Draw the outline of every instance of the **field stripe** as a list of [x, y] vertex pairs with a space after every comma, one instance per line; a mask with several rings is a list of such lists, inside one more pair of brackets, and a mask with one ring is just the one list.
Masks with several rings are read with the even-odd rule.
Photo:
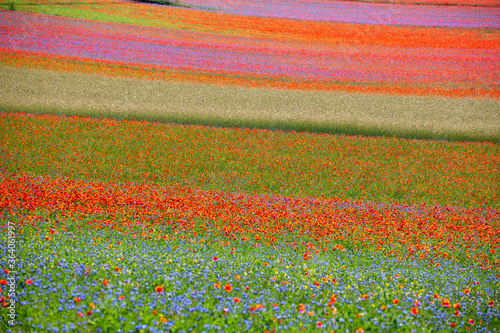
[[321, 0], [272, 0], [258, 1], [236, 0], [230, 1], [208, 0], [183, 0], [182, 3], [198, 8], [206, 8], [211, 11], [249, 16], [292, 19], [326, 22], [336, 22], [362, 24], [433, 27], [466, 28], [500, 28], [500, 8], [465, 6], [435, 6], [431, 4], [424, 6], [420, 6], [408, 4], [379, 3]]
[[467, 98], [459, 99], [449, 98], [358, 94], [235, 87], [191, 83], [115, 78], [93, 75], [35, 70], [0, 66], [0, 84], [1, 106], [4, 111], [18, 110], [22, 111], [78, 114], [87, 116], [143, 119], [189, 123], [316, 131], [323, 132], [368, 135], [383, 135], [401, 137], [500, 142], [500, 126], [499, 101]]

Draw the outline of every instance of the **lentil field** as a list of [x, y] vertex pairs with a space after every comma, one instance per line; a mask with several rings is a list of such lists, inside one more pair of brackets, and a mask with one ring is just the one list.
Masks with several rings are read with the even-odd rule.
[[0, 259], [0, 332], [500, 332], [500, 223], [499, 2], [487, 0], [301, 1], [183, 1], [183, 8], [125, 1], [82, 1], [0, 0]]

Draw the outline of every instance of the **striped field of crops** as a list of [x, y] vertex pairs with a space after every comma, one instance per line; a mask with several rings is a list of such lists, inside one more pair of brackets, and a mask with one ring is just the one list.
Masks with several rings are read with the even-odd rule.
[[374, 0], [360, 1], [310, 0], [193, 0], [165, 1], [57, 0], [0, 0], [0, 285], [0, 332], [500, 332], [500, 2], [496, 0]]

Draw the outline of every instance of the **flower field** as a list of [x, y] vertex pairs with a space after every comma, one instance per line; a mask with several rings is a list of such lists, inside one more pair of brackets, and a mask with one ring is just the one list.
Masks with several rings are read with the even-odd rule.
[[[1, 64], [34, 68], [76, 70], [101, 74], [114, 75], [125, 72], [128, 76], [152, 77], [142, 72], [162, 72], [154, 79], [185, 80], [223, 84], [326, 91], [336, 91], [434, 96], [498, 98], [499, 46], [498, 19], [500, 8], [466, 7], [462, 10], [481, 10], [487, 13], [465, 13], [448, 27], [433, 27], [451, 16], [443, 12], [436, 17], [427, 17], [424, 22], [399, 22], [397, 26], [385, 25], [382, 30], [379, 24], [390, 24], [390, 19], [374, 14], [380, 21], [352, 22], [328, 22], [304, 20], [309, 17], [269, 17], [248, 16], [208, 11], [155, 6], [131, 3], [111, 2], [105, 6], [84, 2], [69, 6], [65, 4], [63, 13], [56, 11], [57, 5], [49, 7], [25, 5], [19, 8], [58, 16], [35, 15], [19, 11], [0, 11], [2, 34], [0, 44]], [[329, 7], [320, 6], [309, 15], [315, 16]], [[423, 13], [414, 13], [408, 17], [426, 17]], [[480, 22], [471, 23], [475, 14]], [[368, 17], [363, 14], [351, 14], [356, 17]], [[349, 2], [330, 2], [340, 4]]]
[[242, 1], [185, 0], [182, 7], [109, 0], [93, 1], [0, 0], [0, 313], [0, 332], [500, 332], [500, 120], [498, 112], [500, 64], [499, 3], [495, 0]]
[[[388, 331], [394, 329], [428, 332], [443, 330], [493, 332], [498, 327], [500, 220], [498, 205], [498, 145], [376, 139], [353, 137], [169, 125], [151, 123], [10, 114], [2, 114], [2, 172], [1, 176], [2, 236], [6, 241], [8, 221], [15, 226], [19, 263], [19, 327], [35, 331], [238, 331], [242, 329], [253, 331]], [[418, 155], [423, 164], [411, 170], [410, 166]], [[364, 154], [364, 147], [376, 147], [381, 151]], [[399, 183], [395, 181], [393, 167], [400, 168]], [[0, 273], [4, 283], [10, 274], [8, 268]], [[323, 191], [336, 189], [337, 193], [320, 196]], [[195, 136], [197, 146], [188, 145]]]

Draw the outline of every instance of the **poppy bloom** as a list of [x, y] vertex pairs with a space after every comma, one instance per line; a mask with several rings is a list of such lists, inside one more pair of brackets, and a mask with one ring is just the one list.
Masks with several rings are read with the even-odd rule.
[[7, 284], [6, 280], [0, 280], [0, 285], [7, 285]]
[[366, 294], [365, 294], [361, 297], [364, 299], [368, 299], [370, 297]]
[[224, 286], [224, 288], [226, 292], [230, 292], [232, 290], [232, 286], [228, 284]]
[[455, 316], [460, 316], [460, 314], [459, 310], [456, 310], [455, 312]]
[[466, 294], [470, 294], [470, 290], [468, 289], [464, 289], [463, 293], [464, 292]]
[[456, 324], [454, 323], [450, 323], [450, 327], [452, 327], [452, 328], [456, 326]]
[[414, 305], [415, 307], [419, 307], [421, 304], [421, 302], [417, 300], [415, 300]]
[[474, 320], [472, 319], [471, 319], [467, 322], [471, 325], [475, 324], [474, 323]]
[[397, 305], [399, 302], [399, 300], [397, 299], [393, 299], [393, 304]]
[[491, 307], [494, 307], [494, 301], [491, 301], [487, 304]]
[[89, 306], [93, 309], [95, 309], [95, 304], [94, 303], [90, 303], [90, 305]]
[[30, 285], [34, 282], [30, 279], [29, 279], [28, 280], [27, 279], [25, 283], [27, 284], [25, 285]]
[[75, 297], [74, 300], [76, 303], [80, 303], [81, 301], [81, 299], [77, 297]]
[[319, 320], [317, 323], [317, 327], [320, 328], [322, 327], [322, 324]]
[[119, 296], [119, 300], [123, 300], [125, 297], [122, 295], [123, 296]]
[[255, 308], [258, 310], [264, 308], [264, 306], [260, 304], [256, 304]]
[[235, 297], [234, 300], [234, 302], [239, 303], [240, 301], [241, 300], [237, 297]]
[[120, 273], [121, 269], [118, 267], [116, 267], [115, 270], [116, 272]]
[[251, 306], [250, 309], [253, 313], [255, 311], [255, 307]]
[[109, 284], [108, 280], [106, 279], [104, 279], [102, 283], [104, 286], [108, 286]]
[[166, 318], [162, 317], [161, 316], [160, 320], [162, 323], [166, 323], [168, 320]]
[[381, 306], [381, 310], [385, 311], [387, 308], [386, 306]]
[[87, 315], [90, 315], [88, 316], [92, 315], [92, 311], [87, 311]]
[[217, 261], [219, 259], [215, 256], [211, 259], [213, 259], [213, 261]]
[[7, 274], [11, 273], [10, 272], [10, 270], [8, 269], [4, 269], [4, 272]]
[[216, 283], [214, 285], [215, 288], [219, 289], [220, 288], [220, 284]]
[[413, 307], [411, 311], [412, 315], [417, 315], [419, 313], [419, 309], [415, 307]]
[[453, 308], [457, 309], [460, 308], [460, 304], [459, 303], [455, 303], [453, 306]]
[[158, 286], [154, 289], [159, 293], [162, 293], [163, 291], [163, 287], [162, 286]]
[[442, 306], [445, 307], [450, 307], [451, 305], [451, 304], [450, 300], [447, 299], [443, 299], [442, 302]]

